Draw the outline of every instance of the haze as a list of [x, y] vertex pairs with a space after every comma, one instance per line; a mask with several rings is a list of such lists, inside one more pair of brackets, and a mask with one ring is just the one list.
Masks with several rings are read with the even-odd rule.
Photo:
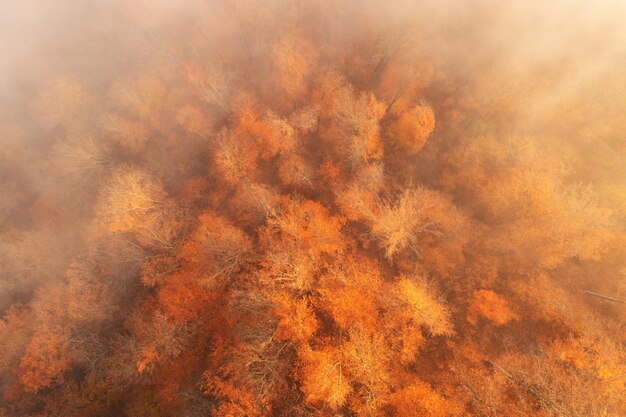
[[532, 416], [617, 417], [626, 415], [626, 9], [624, 1], [368, 0], [22, 1], [0, 2], [0, 417], [201, 417]]

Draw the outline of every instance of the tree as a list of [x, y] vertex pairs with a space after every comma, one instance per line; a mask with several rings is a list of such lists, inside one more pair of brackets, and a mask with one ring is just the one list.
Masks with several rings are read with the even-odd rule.
[[563, 264], [566, 260], [576, 257], [583, 259], [600, 259], [602, 246], [614, 238], [611, 228], [614, 213], [600, 205], [589, 187], [565, 181], [569, 171], [565, 158], [544, 157], [538, 142], [530, 138], [512, 138], [497, 141], [495, 137], [488, 136], [475, 139], [470, 146], [452, 157], [455, 165], [459, 163], [468, 168], [467, 175], [463, 175], [456, 187], [462, 196], [472, 195], [481, 209], [480, 218], [492, 228], [485, 238], [500, 251], [509, 252], [515, 259], [511, 264], [553, 268]]
[[311, 166], [299, 154], [294, 154], [292, 155], [281, 159], [279, 166], [279, 177], [284, 185], [295, 187], [298, 189], [309, 190], [316, 190], [313, 182], [315, 174]]
[[[452, 417], [616, 417], [625, 415], [626, 356], [624, 346], [626, 239], [626, 150], [624, 146], [626, 73], [611, 70], [624, 59], [622, 14], [600, 2], [576, 2], [565, 25], [539, 0], [519, 6], [474, 0], [479, 7], [443, 7], [430, 0], [416, 2], [249, 0], [160, 2], [135, 0], [124, 2], [95, 1], [78, 8], [43, 6], [44, 2], [1, 2], [1, 43], [17, 47], [16, 62], [0, 62], [0, 415], [4, 417], [114, 416], [153, 417]], [[37, 10], [47, 17], [34, 36], [17, 29], [25, 19], [38, 23]], [[550, 44], [537, 50], [529, 21]]]
[[181, 236], [185, 233], [189, 225], [188, 213], [184, 207], [180, 207], [174, 201], [167, 199], [157, 208], [147, 213], [142, 223], [136, 230], [138, 242], [143, 246], [153, 250], [172, 254], [180, 241]]
[[155, 287], [164, 282], [167, 277], [179, 271], [181, 267], [181, 263], [178, 258], [170, 256], [161, 256], [159, 257], [152, 257], [146, 260], [141, 263], [141, 280], [144, 285], [150, 287]]
[[70, 137], [56, 143], [55, 147], [55, 151], [59, 159], [58, 164], [59, 168], [71, 178], [71, 180], [79, 183], [87, 183], [90, 179], [99, 180], [105, 176], [113, 168], [114, 162], [108, 144], [103, 140], [90, 136], [86, 137]]
[[112, 296], [106, 286], [97, 277], [86, 262], [75, 261], [70, 266], [66, 272], [66, 286], [64, 291], [67, 296], [67, 303], [65, 308], [67, 313], [67, 319], [75, 326], [91, 326], [99, 324], [108, 320], [114, 315], [114, 309]]
[[321, 263], [318, 257], [304, 248], [302, 248], [295, 242], [283, 239], [278, 234], [268, 233], [262, 237], [261, 245], [265, 248], [264, 254], [260, 262], [261, 269], [257, 273], [258, 278], [266, 285], [270, 287], [286, 288], [296, 292], [305, 292], [310, 291], [314, 288], [316, 280], [316, 272], [321, 267]]
[[332, 347], [325, 347], [318, 350], [305, 350], [301, 357], [302, 364], [299, 372], [302, 383], [302, 390], [305, 396], [306, 401], [313, 404], [321, 404], [331, 408], [333, 410], [337, 410], [345, 404], [352, 389], [350, 380], [344, 375], [342, 354], [339, 349]]
[[387, 258], [391, 259], [403, 250], [408, 249], [418, 252], [427, 244], [446, 233], [452, 233], [458, 228], [462, 218], [457, 211], [440, 193], [421, 187], [416, 188], [408, 188], [394, 200], [386, 199], [379, 199], [376, 206], [366, 210], [365, 221], [370, 227], [372, 237], [384, 251]]
[[131, 317], [125, 322], [126, 331], [115, 336], [112, 342], [112, 353], [107, 356], [103, 377], [112, 390], [123, 390], [141, 380], [145, 381], [150, 379], [155, 373], [160, 364], [173, 360], [185, 350], [190, 336], [190, 328], [182, 323], [170, 320], [162, 312], [135, 311]]
[[358, 396], [351, 400], [351, 407], [359, 416], [375, 415], [381, 411], [387, 402], [391, 384], [391, 376], [389, 372], [389, 358], [386, 354], [389, 348], [388, 344], [385, 339], [385, 335], [370, 328], [363, 329], [355, 326], [350, 332], [348, 340], [343, 345], [346, 361], [345, 368], [354, 381], [358, 383]]
[[0, 323], [0, 374], [2, 377], [2, 383], [0, 386], [3, 391], [3, 395], [6, 397], [16, 376], [15, 371], [19, 365], [21, 359], [32, 337], [33, 316], [31, 311], [27, 309], [20, 309], [12, 307], [4, 313]]
[[462, 413], [462, 409], [453, 401], [442, 396], [425, 382], [418, 380], [392, 394], [391, 403], [397, 416], [402, 417], [414, 416], [417, 411], [421, 415], [431, 417], [435, 417], [454, 416]]
[[286, 292], [281, 292], [274, 296], [272, 301], [274, 305], [274, 312], [280, 320], [278, 326], [276, 337], [280, 340], [289, 340], [296, 343], [306, 343], [310, 340], [317, 330], [319, 326], [318, 320], [312, 307], [310, 301], [306, 298], [296, 299], [290, 294]]
[[316, 201], [293, 198], [282, 198], [282, 205], [275, 214], [268, 218], [268, 227], [277, 232], [281, 233], [285, 238], [292, 239], [298, 244], [318, 255], [323, 252], [331, 254], [344, 249], [345, 242], [340, 230], [344, 222], [342, 218], [330, 215], [327, 209]]
[[395, 107], [393, 113], [395, 117], [387, 129], [386, 134], [391, 142], [399, 146], [410, 155], [415, 155], [420, 151], [435, 128], [435, 117], [432, 108], [422, 105], [418, 105], [412, 108], [402, 109], [398, 106]]
[[207, 212], [200, 215], [198, 219], [199, 223], [187, 242], [183, 246], [180, 253], [180, 257], [189, 264], [190, 269], [197, 280], [209, 287], [222, 285], [226, 283], [245, 267], [254, 251], [251, 239], [242, 231], [233, 225], [223, 217], [211, 212]]
[[358, 221], [369, 218], [372, 214], [372, 210], [377, 205], [379, 195], [384, 189], [385, 185], [384, 168], [382, 164], [378, 163], [369, 163], [353, 173], [351, 180], [345, 187], [339, 187], [335, 189], [336, 200], [342, 212], [349, 220]]
[[240, 137], [247, 138], [251, 138], [255, 143], [255, 149], [259, 150], [262, 159], [267, 160], [278, 155], [287, 157], [291, 156], [299, 144], [298, 136], [297, 132], [287, 119], [280, 117], [272, 112], [268, 112], [262, 117], [258, 116], [253, 108], [244, 107], [237, 112], [234, 116], [237, 123], [235, 130]]
[[512, 309], [504, 298], [492, 291], [488, 290], [478, 290], [473, 294], [472, 303], [469, 309], [468, 322], [476, 323], [478, 317], [482, 317], [499, 325], [505, 324], [513, 320], [517, 319], [517, 315]]
[[209, 117], [203, 113], [199, 107], [190, 105], [185, 105], [179, 109], [176, 115], [176, 119], [179, 125], [186, 131], [204, 138], [209, 137], [212, 132], [212, 126]]
[[379, 304], [382, 289], [382, 277], [377, 265], [367, 258], [349, 255], [341, 259], [340, 266], [330, 265], [326, 273], [319, 278], [319, 297], [318, 308], [323, 309], [333, 320], [339, 328], [346, 332], [356, 326], [366, 329], [376, 328], [380, 319]]
[[105, 130], [113, 140], [119, 144], [123, 149], [132, 153], [139, 153], [148, 141], [152, 133], [150, 129], [145, 123], [112, 113], [103, 117], [102, 124]]
[[388, 310], [382, 325], [391, 350], [398, 363], [405, 365], [411, 365], [417, 360], [419, 352], [426, 346], [430, 338], [440, 336], [450, 336], [454, 334], [453, 318], [449, 309], [440, 298], [431, 284], [424, 277], [400, 275], [394, 283], [381, 290], [384, 295], [380, 301], [382, 306], [387, 306]]
[[402, 314], [408, 319], [426, 327], [430, 333], [436, 336], [443, 335], [451, 335], [453, 332], [449, 310], [437, 300], [423, 278], [417, 277], [410, 278], [405, 276], [400, 276], [397, 286], [397, 295], [402, 306]]
[[99, 203], [96, 209], [96, 216], [106, 229], [112, 232], [134, 231], [143, 223], [148, 215], [158, 209], [166, 198], [166, 193], [158, 183], [148, 174], [136, 168], [123, 167], [114, 172], [101, 194]]
[[333, 113], [331, 117], [332, 128], [329, 134], [339, 135], [341, 139], [340, 146], [337, 151], [350, 166], [357, 167], [366, 162], [382, 158], [383, 154], [382, 142], [380, 136], [380, 121], [385, 115], [386, 107], [384, 103], [378, 101], [372, 93], [361, 92], [358, 96], [350, 85], [341, 87], [333, 91]]
[[295, 35], [286, 35], [277, 40], [272, 46], [272, 57], [279, 74], [280, 85], [290, 98], [294, 99], [306, 94], [306, 78], [310, 73], [316, 57], [316, 52], [313, 45], [307, 40]]
[[229, 201], [229, 210], [238, 223], [254, 228], [260, 226], [268, 217], [276, 214], [280, 203], [280, 197], [276, 190], [269, 186], [264, 184], [254, 183], [246, 183], [238, 187], [235, 193]]
[[187, 67], [187, 77], [198, 93], [206, 102], [217, 107], [227, 113], [230, 109], [230, 103], [233, 87], [233, 75], [227, 72], [223, 65], [218, 65], [206, 67], [202, 67], [196, 63], [190, 63]]
[[20, 360], [19, 369], [19, 379], [26, 391], [35, 392], [47, 387], [55, 383], [62, 383], [64, 374], [71, 369], [73, 364], [72, 351], [69, 342], [69, 334], [67, 328], [59, 327], [43, 328], [38, 329], [26, 348], [26, 351]]
[[237, 137], [234, 132], [224, 128], [217, 135], [214, 140], [214, 156], [215, 169], [226, 182], [233, 185], [238, 183], [241, 179], [246, 178], [253, 179], [257, 163], [257, 150], [245, 138]]

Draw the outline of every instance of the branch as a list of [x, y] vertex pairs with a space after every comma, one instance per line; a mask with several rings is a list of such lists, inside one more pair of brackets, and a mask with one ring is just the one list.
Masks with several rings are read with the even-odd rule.
[[606, 300], [622, 304], [626, 304], [626, 302], [612, 297], [603, 295], [589, 290], [585, 290], [585, 293], [592, 296]]
[[562, 406], [547, 398], [534, 388], [531, 386], [520, 380], [499, 365], [493, 361], [487, 359], [487, 363], [488, 363], [498, 370], [503, 374], [512, 382], [518, 385], [530, 394], [538, 399], [543, 403], [547, 404], [553, 407], [560, 412], [568, 412], [569, 410]]

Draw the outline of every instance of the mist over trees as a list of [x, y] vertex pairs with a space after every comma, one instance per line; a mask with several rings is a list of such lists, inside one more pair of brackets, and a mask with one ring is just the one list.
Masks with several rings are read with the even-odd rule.
[[617, 417], [626, 415], [626, 71], [626, 7], [618, 1], [501, 2], [492, 0], [448, 1], [369, 0], [75, 1], [29, 1], [0, 4], [0, 152], [0, 417], [115, 416], [141, 417], [382, 416], [528, 416]]

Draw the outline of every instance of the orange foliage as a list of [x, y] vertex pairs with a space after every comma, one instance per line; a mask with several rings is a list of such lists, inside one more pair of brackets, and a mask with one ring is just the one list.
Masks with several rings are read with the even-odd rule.
[[287, 294], [282, 293], [275, 298], [275, 313], [280, 319], [277, 331], [276, 337], [281, 340], [291, 340], [297, 342], [307, 342], [316, 332], [319, 325], [314, 312], [309, 303], [306, 299], [294, 300]]
[[623, 13], [594, 13], [614, 2], [574, 2], [563, 25], [562, 10], [543, 2], [489, 2], [473, 0], [462, 6], [427, 0], [393, 2], [361, 1], [90, 1], [78, 8], [61, 2], [15, 2], [0, 5], [0, 43], [20, 53], [0, 63], [0, 304], [0, 416], [279, 417], [625, 416], [626, 220], [625, 73], [613, 70], [623, 57]]
[[67, 330], [59, 328], [53, 329], [43, 329], [35, 335], [27, 347], [24, 356], [21, 358], [19, 366], [19, 378], [24, 387], [28, 391], [37, 391], [47, 387], [54, 383], [62, 383], [64, 373], [71, 369], [72, 365], [71, 352], [69, 345]]
[[272, 57], [275, 65], [278, 70], [280, 82], [282, 87], [289, 96], [295, 98], [305, 93], [306, 89], [305, 79], [311, 71], [311, 67], [315, 58], [315, 52], [313, 46], [307, 41], [292, 35], [286, 35], [272, 45]]
[[424, 382], [418, 380], [405, 388], [395, 393], [392, 398], [392, 403], [398, 416], [407, 416], [417, 414], [432, 417], [457, 416], [460, 411], [458, 405], [444, 398]]
[[276, 229], [284, 236], [302, 244], [317, 254], [324, 252], [331, 253], [344, 250], [345, 242], [340, 230], [344, 222], [341, 217], [330, 216], [327, 209], [317, 202], [310, 200], [284, 199], [281, 210], [274, 216], [268, 218], [268, 225]]
[[468, 311], [468, 320], [472, 323], [476, 323], [479, 316], [493, 322], [498, 325], [503, 325], [517, 318], [517, 314], [512, 309], [507, 301], [499, 295], [492, 291], [482, 289], [475, 292], [472, 299], [472, 303]]
[[333, 409], [337, 409], [345, 404], [347, 397], [351, 392], [350, 382], [344, 374], [341, 353], [335, 348], [326, 348], [319, 350], [309, 350], [303, 352], [301, 375], [302, 387], [307, 402], [314, 404], [324, 404]]
[[429, 107], [418, 105], [415, 107], [404, 111], [400, 113], [395, 109], [396, 118], [387, 131], [387, 134], [392, 142], [397, 144], [409, 154], [414, 155], [418, 153], [424, 145], [435, 127], [435, 118], [433, 110]]

